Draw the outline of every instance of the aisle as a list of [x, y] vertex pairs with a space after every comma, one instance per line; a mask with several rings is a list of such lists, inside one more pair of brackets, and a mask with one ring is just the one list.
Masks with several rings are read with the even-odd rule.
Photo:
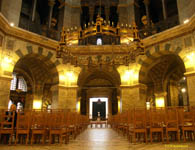
[[[180, 143], [179, 145], [176, 143], [169, 144], [167, 148], [166, 144], [159, 143], [151, 144], [131, 144], [127, 139], [122, 136], [117, 134], [116, 132], [111, 129], [88, 129], [85, 131], [74, 140], [70, 140], [70, 142], [68, 145], [62, 144], [64, 145], [59, 145], [59, 144], [48, 146], [50, 145], [37, 145], [29, 146], [31, 145], [26, 146], [20, 145], [14, 146], [10, 146], [0, 145], [0, 150], [174, 150], [178, 149], [181, 150], [195, 150], [195, 143]], [[186, 145], [188, 147], [183, 147]], [[174, 147], [169, 147], [171, 146], [176, 146]]]

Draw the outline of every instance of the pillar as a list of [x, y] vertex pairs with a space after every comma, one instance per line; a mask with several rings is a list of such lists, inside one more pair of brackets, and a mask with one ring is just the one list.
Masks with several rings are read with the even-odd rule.
[[10, 95], [10, 87], [12, 78], [10, 77], [0, 77], [0, 98], [1, 96], [0, 103], [0, 109], [6, 109], [8, 108], [8, 104]]
[[165, 0], [162, 0], [162, 4], [163, 12], [163, 17], [165, 21], [167, 19], [166, 6]]
[[32, 21], [36, 20], [35, 19], [36, 9], [37, 4], [37, 0], [34, 0], [33, 3], [33, 8], [32, 17]]
[[165, 107], [166, 106], [167, 96], [167, 92], [161, 91], [163, 92], [159, 92], [154, 94], [155, 96], [155, 106], [158, 107]]
[[134, 0], [119, 0], [118, 11], [119, 19], [119, 23], [122, 24], [122, 23], [125, 24], [132, 24], [133, 21], [134, 23], [135, 19], [135, 15], [134, 4]]
[[68, 109], [74, 111], [76, 111], [77, 99], [77, 91], [78, 87], [72, 87], [58, 86], [58, 109]]
[[110, 21], [109, 20], [110, 11], [110, 7], [108, 6], [106, 6], [105, 9], [106, 18], [106, 22]]
[[89, 19], [91, 23], [93, 21], [94, 11], [94, 6], [92, 5], [93, 6], [89, 6], [89, 16], [90, 18]]
[[50, 8], [49, 7], [49, 12], [48, 25], [49, 29], [51, 27], [51, 23], [53, 12], [53, 8], [55, 4], [55, 0], [49, 0], [48, 3], [48, 4]]
[[63, 25], [65, 28], [69, 28], [77, 26], [78, 27], [80, 27], [80, 20], [81, 8], [81, 4], [80, 0], [73, 0], [75, 1], [70, 0], [66, 0], [67, 5], [64, 6], [64, 14]]
[[149, 7], [150, 0], [144, 0], [144, 2], [146, 10], [147, 22], [149, 26], [150, 24], [150, 20]]
[[51, 89], [52, 93], [52, 109], [69, 109], [75, 111], [76, 111], [77, 99], [77, 92], [78, 88], [76, 87], [68, 87], [60, 85], [55, 85], [54, 87], [53, 85]]
[[187, 88], [189, 100], [189, 105], [191, 106], [195, 106], [195, 91], [194, 93], [195, 89], [195, 72], [191, 72], [189, 73], [185, 73], [185, 75], [187, 79]]
[[33, 100], [33, 109], [42, 109], [42, 104], [43, 90], [43, 84], [41, 82], [37, 82], [35, 85], [34, 89]]
[[14, 23], [15, 26], [18, 26], [19, 25], [20, 15], [22, 4], [22, 0], [2, 0], [1, 7], [1, 12], [5, 17], [8, 21], [10, 23]]
[[171, 106], [178, 106], [179, 105], [178, 96], [178, 92], [177, 83], [174, 81], [170, 80], [170, 96]]
[[122, 112], [123, 112], [131, 108], [138, 107], [144, 107], [146, 106], [145, 102], [146, 104], [146, 99], [144, 97], [142, 93], [143, 88], [144, 88], [142, 84], [136, 84], [138, 85], [128, 86], [121, 86], [121, 94]]

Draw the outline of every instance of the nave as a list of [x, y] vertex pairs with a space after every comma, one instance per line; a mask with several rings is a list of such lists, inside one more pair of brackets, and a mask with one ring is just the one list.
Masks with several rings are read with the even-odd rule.
[[26, 146], [22, 145], [12, 146], [0, 145], [0, 150], [27, 150], [25, 149], [32, 150], [195, 150], [195, 143], [172, 143], [168, 145], [167, 144], [157, 143], [150, 144], [140, 143], [134, 144], [130, 143], [127, 139], [113, 130], [109, 128], [89, 128], [83, 132], [74, 140], [75, 139], [70, 139], [70, 140], [69, 144], [65, 144], [59, 145], [61, 144], [49, 145], [40, 145]]

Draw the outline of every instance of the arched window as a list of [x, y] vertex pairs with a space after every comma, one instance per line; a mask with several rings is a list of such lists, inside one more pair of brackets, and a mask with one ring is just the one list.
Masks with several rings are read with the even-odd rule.
[[15, 72], [14, 74], [13, 72], [13, 79], [11, 81], [11, 85], [10, 90], [16, 91], [14, 90], [19, 89], [24, 92], [27, 92], [27, 85], [23, 77], [21, 76], [17, 77]]
[[99, 38], [97, 40], [97, 45], [102, 45], [102, 40], [103, 39]]

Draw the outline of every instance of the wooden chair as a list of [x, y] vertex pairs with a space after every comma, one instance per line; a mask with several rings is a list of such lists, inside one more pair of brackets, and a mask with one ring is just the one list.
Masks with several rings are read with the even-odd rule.
[[164, 108], [153, 108], [155, 109], [151, 109], [150, 112], [150, 141], [152, 144], [153, 138], [153, 133], [160, 133], [161, 135], [162, 142], [164, 142], [164, 136], [163, 132], [164, 132], [163, 128], [165, 125], [165, 112]]
[[14, 111], [4, 110], [5, 111], [1, 111], [1, 116], [0, 114], [1, 118], [1, 122], [0, 133], [0, 139], [1, 141], [1, 137], [4, 135], [8, 135], [9, 139], [8, 137], [9, 144], [11, 144], [13, 135], [14, 135], [14, 127], [15, 117], [15, 113]]
[[132, 130], [133, 140], [134, 143], [136, 143], [136, 138], [138, 137], [139, 139], [142, 134], [144, 135], [144, 139], [147, 144], [147, 135], [146, 120], [146, 109], [144, 108], [137, 108], [139, 109], [135, 109], [134, 112], [134, 121], [133, 126], [134, 126]]
[[[186, 141], [186, 135], [188, 135], [188, 136], [191, 140], [195, 138], [194, 129], [195, 125], [194, 120], [193, 114], [194, 116], [193, 110], [190, 109], [186, 111], [183, 109], [182, 113], [181, 111], [182, 117], [182, 129], [181, 127], [182, 131], [182, 135], [185, 143]], [[191, 137], [194, 136], [194, 138]]]
[[165, 116], [166, 120], [166, 135], [167, 143], [169, 143], [169, 133], [175, 133], [175, 134], [177, 137], [178, 141], [180, 141], [180, 132], [178, 120], [178, 116], [177, 109], [174, 107], [167, 107], [166, 110], [166, 118]]
[[71, 133], [71, 131], [69, 127], [70, 124], [69, 123], [70, 119], [69, 121], [70, 115], [71, 112], [67, 111], [64, 111], [62, 117], [62, 121], [61, 136], [61, 140], [60, 141], [62, 142], [60, 142], [62, 145], [64, 139], [66, 144], [67, 144], [69, 140], [69, 137]]
[[134, 110], [132, 109], [128, 111], [127, 119], [128, 118], [127, 120], [128, 126], [127, 136], [130, 142], [133, 142], [133, 137], [132, 139], [134, 132], [133, 133], [134, 129], [134, 117], [133, 119], [134, 115]]
[[19, 111], [17, 114], [17, 120], [16, 131], [16, 135], [15, 144], [17, 144], [19, 135], [26, 135], [26, 144], [28, 144], [30, 131], [30, 126], [31, 112], [29, 111]]
[[45, 124], [46, 126], [47, 120], [46, 112], [39, 110], [34, 110], [36, 111], [32, 111], [32, 117], [31, 132], [32, 136], [31, 139], [31, 144], [35, 143], [34, 142], [38, 140], [38, 136], [41, 136], [41, 138], [39, 138], [39, 140], [42, 139], [42, 144], [46, 143], [45, 142], [46, 132]]
[[55, 136], [58, 136], [58, 139], [61, 144], [62, 142], [62, 136], [61, 138], [62, 134], [63, 124], [62, 125], [63, 118], [62, 120], [63, 116], [62, 117], [63, 113], [64, 112], [59, 111], [55, 112], [52, 112], [49, 116], [50, 123], [49, 126], [49, 141], [51, 145], [53, 140], [53, 143], [55, 143]]

